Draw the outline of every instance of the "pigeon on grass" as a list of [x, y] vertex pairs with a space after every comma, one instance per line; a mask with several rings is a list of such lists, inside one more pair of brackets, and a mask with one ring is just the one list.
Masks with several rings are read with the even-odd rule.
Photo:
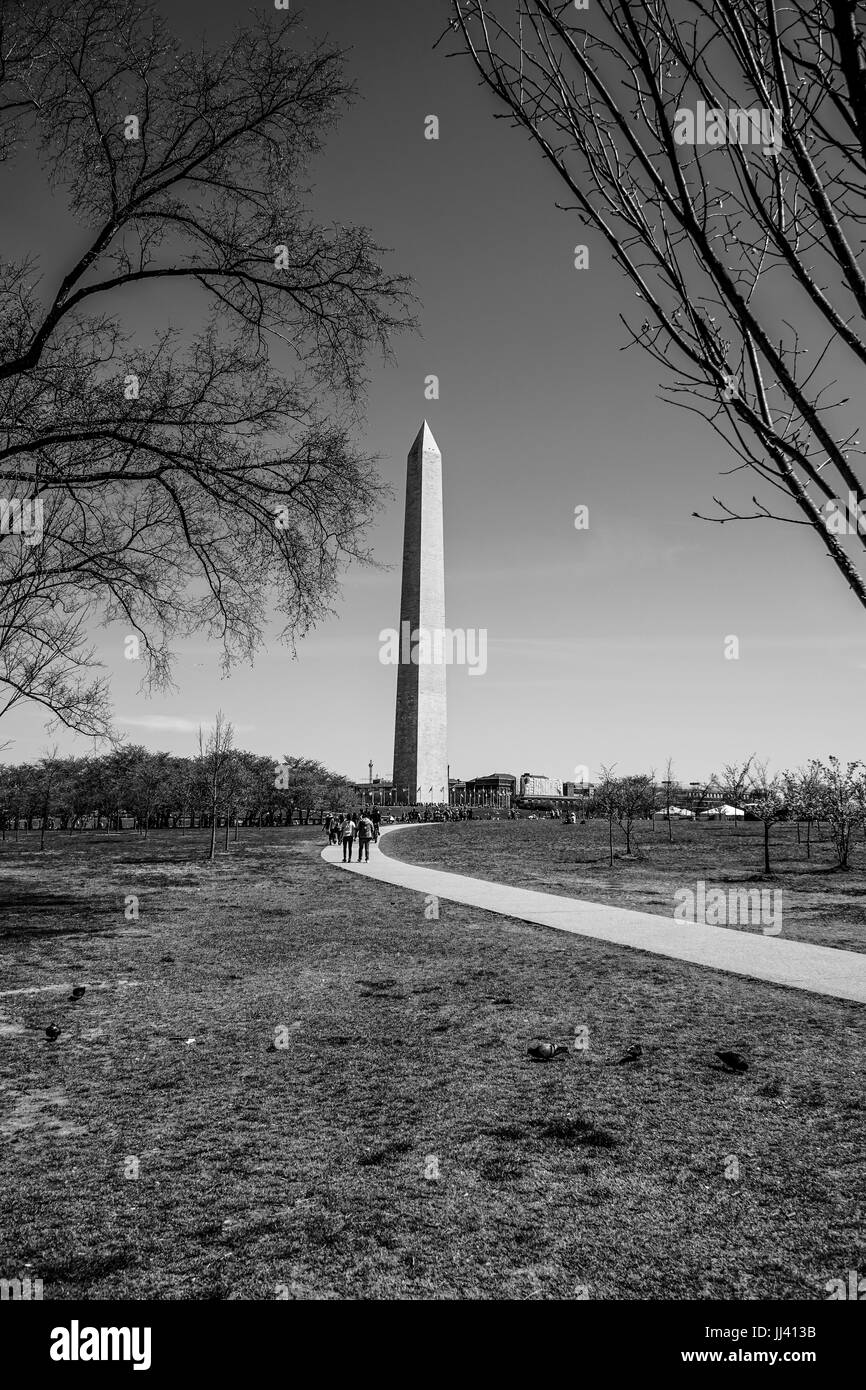
[[715, 1054], [723, 1064], [725, 1070], [732, 1072], [744, 1072], [748, 1070], [748, 1061], [735, 1051], [716, 1051]]
[[529, 1056], [534, 1060], [547, 1062], [552, 1060], [557, 1056], [568, 1052], [567, 1046], [560, 1044], [556, 1044], [549, 1042], [539, 1042], [529, 1046], [527, 1050]]

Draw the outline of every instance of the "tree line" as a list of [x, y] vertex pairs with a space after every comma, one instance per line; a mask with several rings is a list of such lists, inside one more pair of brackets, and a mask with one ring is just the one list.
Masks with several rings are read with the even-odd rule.
[[[235, 748], [233, 727], [220, 712], [209, 732], [200, 731], [197, 754], [188, 758], [126, 744], [101, 755], [62, 758], [54, 749], [36, 762], [0, 766], [0, 836], [21, 826], [41, 829], [41, 846], [49, 827], [68, 832], [94, 825], [115, 833], [129, 818], [143, 838], [152, 829], [209, 829], [211, 858], [215, 855], [217, 829], [222, 824], [227, 845], [231, 826], [270, 826], [291, 824], [296, 813], [308, 823], [311, 811], [344, 809], [358, 799], [354, 784], [317, 761], [288, 754], [279, 759]], [[866, 836], [866, 764], [830, 756], [825, 763], [814, 758], [801, 768], [771, 773], [766, 763], [752, 756], [742, 762], [728, 763], [704, 782], [692, 784], [690, 798], [696, 811], [717, 796], [732, 809], [735, 833], [746, 816], [763, 824], [764, 871], [771, 873], [771, 830], [780, 821], [795, 821], [807, 858], [811, 858], [813, 830], [824, 825], [829, 830], [838, 869], [848, 868], [852, 838], [859, 827]], [[671, 841], [684, 789], [676, 782], [670, 760], [661, 783], [654, 772], [615, 777], [613, 769], [604, 766], [584, 805], [586, 816], [607, 820], [610, 864], [614, 863], [614, 832], [622, 833], [628, 856], [635, 852], [635, 827], [641, 820], [663, 814]]]
[[69, 832], [93, 824], [114, 833], [131, 818], [138, 833], [146, 837], [150, 829], [210, 829], [213, 858], [218, 824], [223, 823], [227, 842], [230, 825], [259, 825], [284, 825], [319, 808], [338, 809], [353, 802], [357, 793], [346, 778], [314, 760], [288, 755], [276, 759], [233, 747], [232, 725], [219, 716], [213, 730], [200, 736], [198, 753], [190, 758], [152, 751], [137, 745], [124, 745], [99, 756], [61, 757], [54, 749], [35, 763], [0, 765], [0, 833], [4, 840], [10, 829], [40, 827], [43, 846], [47, 828]]
[[[805, 856], [810, 859], [813, 827], [827, 825], [839, 870], [848, 868], [852, 837], [859, 827], [866, 835], [866, 764], [859, 761], [844, 762], [831, 754], [825, 763], [814, 758], [798, 769], [771, 773], [766, 763], [752, 756], [744, 761], [727, 764], [704, 783], [693, 784], [695, 810], [717, 793], [732, 810], [735, 831], [747, 816], [762, 823], [764, 872], [771, 873], [771, 828], [780, 821], [795, 821], [798, 831], [804, 826]], [[682, 789], [675, 782], [669, 760], [664, 780], [659, 785], [654, 772], [615, 777], [611, 768], [602, 767], [600, 779], [587, 803], [587, 815], [605, 818], [608, 822], [609, 861], [613, 864], [614, 828], [623, 833], [626, 854], [633, 853], [635, 822], [664, 812], [669, 839], [673, 839], [673, 822], [678, 810], [675, 797]]]

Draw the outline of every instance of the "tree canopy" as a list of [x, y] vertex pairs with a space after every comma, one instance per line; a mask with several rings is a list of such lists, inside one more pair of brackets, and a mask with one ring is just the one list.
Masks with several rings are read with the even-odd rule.
[[[145, 686], [170, 682], [173, 640], [193, 631], [221, 642], [225, 664], [252, 659], [271, 620], [290, 646], [330, 609], [346, 561], [366, 557], [363, 534], [385, 495], [372, 461], [355, 445], [370, 352], [390, 353], [393, 334], [412, 322], [407, 279], [386, 269], [386, 254], [363, 226], [321, 226], [309, 211], [306, 180], [311, 159], [354, 97], [339, 49], [309, 39], [297, 13], [279, 11], [249, 22], [224, 47], [184, 50], [148, 0], [5, 0], [0, 13], [0, 177], [10, 198], [26, 161], [34, 162], [76, 221], [60, 274], [42, 270], [39, 247], [18, 260], [0, 252], [0, 495], [38, 511], [40, 525], [0, 527], [0, 716], [24, 699], [41, 703], [54, 721], [95, 736], [110, 730], [108, 689], [88, 637], [96, 620], [121, 622], [140, 647]], [[183, 322], [162, 324], [140, 342], [131, 326], [141, 287], [179, 297]]]

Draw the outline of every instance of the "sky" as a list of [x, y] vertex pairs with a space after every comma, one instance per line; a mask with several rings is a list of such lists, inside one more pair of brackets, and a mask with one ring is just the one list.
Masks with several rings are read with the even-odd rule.
[[[335, 613], [299, 645], [296, 659], [276, 644], [222, 680], [216, 646], [177, 642], [176, 692], [145, 698], [118, 627], [94, 630], [93, 639], [110, 675], [118, 725], [131, 741], [181, 754], [195, 751], [195, 731], [221, 708], [235, 725], [239, 745], [261, 753], [316, 758], [352, 778], [391, 774], [397, 668], [379, 663], [379, 632], [398, 623], [406, 455], [425, 416], [443, 453], [447, 623], [452, 628], [487, 629], [488, 665], [483, 677], [452, 667], [447, 680], [451, 777], [529, 771], [569, 780], [577, 767], [662, 772], [669, 756], [682, 781], [696, 780], [753, 751], [776, 767], [794, 766], [813, 756], [860, 756], [866, 652], [863, 612], [809, 531], [766, 521], [717, 526], [692, 517], [711, 510], [713, 493], [746, 505], [752, 489], [739, 479], [719, 476], [733, 461], [706, 424], [660, 400], [657, 367], [627, 342], [619, 314], [640, 321], [638, 301], [598, 239], [556, 206], [562, 186], [523, 136], [493, 117], [494, 105], [466, 58], [448, 57], [453, 41], [434, 47], [447, 15], [446, 0], [324, 0], [309, 9], [308, 27], [344, 46], [362, 96], [313, 166], [314, 210], [319, 219], [363, 222], [392, 253], [388, 263], [414, 278], [421, 332], [397, 340], [395, 364], [372, 363], [367, 410], [359, 438], [394, 491], [368, 539], [381, 569], [350, 568]], [[46, 195], [31, 183], [4, 221], [4, 245], [28, 243], [48, 271], [59, 251]], [[89, 741], [45, 732], [42, 713], [24, 708], [3, 720], [6, 762], [36, 758], [54, 742], [67, 752], [88, 752]], [[246, 7], [212, 0], [174, 0], [166, 12], [184, 38], [225, 38]], [[589, 270], [574, 269], [575, 244], [589, 245]], [[425, 378], [439, 376], [440, 399], [425, 400]], [[424, 139], [425, 117], [439, 117], [439, 140]], [[589, 529], [575, 529], [575, 507], [589, 507]], [[739, 659], [725, 659], [730, 636], [738, 638]]]

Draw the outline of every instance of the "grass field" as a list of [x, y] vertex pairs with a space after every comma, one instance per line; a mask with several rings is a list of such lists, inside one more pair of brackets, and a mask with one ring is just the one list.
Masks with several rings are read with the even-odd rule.
[[[45, 1298], [574, 1298], [826, 1298], [825, 1282], [861, 1268], [863, 1010], [857, 1006], [751, 982], [442, 903], [439, 920], [427, 920], [422, 897], [330, 868], [320, 861], [321, 836], [301, 829], [246, 833], [213, 867], [206, 864], [204, 836], [51, 837], [42, 856], [36, 838], [0, 848], [1, 1278], [26, 1270], [43, 1279]], [[390, 848], [458, 867], [457, 832], [505, 837], [511, 827], [433, 827], [390, 837]], [[526, 1045], [537, 1037], [573, 1040], [576, 1027], [588, 1028], [589, 1047], [544, 1066], [528, 1060]], [[746, 1052], [752, 1065], [745, 1075], [726, 1074], [712, 1056], [723, 1045]], [[637, 1066], [615, 1065], [623, 1047], [638, 1040], [645, 1052]], [[542, 824], [524, 827], [539, 866]], [[139, 898], [139, 920], [124, 920], [124, 900]], [[66, 997], [79, 982], [88, 988], [80, 1004]], [[63, 1029], [55, 1043], [44, 1035], [51, 1022]]]
[[[625, 858], [623, 835], [615, 831], [613, 869], [609, 867], [607, 822], [596, 820], [570, 827], [554, 821], [500, 821], [436, 825], [423, 831], [382, 841], [384, 853], [440, 869], [669, 916], [673, 915], [676, 891], [703, 880], [707, 887], [772, 890], [778, 895], [783, 937], [851, 950], [866, 951], [866, 855], [861, 837], [853, 846], [848, 871], [836, 871], [831, 841], [812, 832], [811, 859], [806, 858], [805, 839], [798, 845], [795, 825], [779, 824], [771, 829], [771, 877], [763, 874], [762, 825], [755, 823], [685, 822], [674, 823], [673, 842], [669, 842], [666, 822], [639, 822], [634, 835], [639, 853]], [[760, 922], [733, 929], [761, 931]]]

